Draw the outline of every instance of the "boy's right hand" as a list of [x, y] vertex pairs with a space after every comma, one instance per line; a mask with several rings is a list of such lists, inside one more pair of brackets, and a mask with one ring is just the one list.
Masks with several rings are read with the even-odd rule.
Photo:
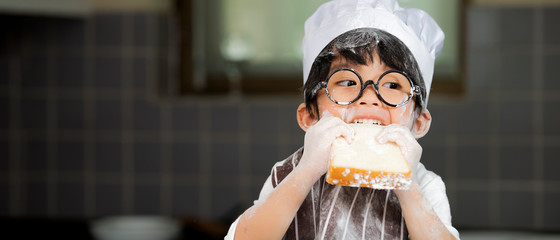
[[322, 115], [321, 119], [312, 126], [307, 129], [304, 142], [304, 152], [302, 157], [298, 166], [300, 168], [304, 168], [316, 179], [318, 179], [327, 172], [329, 162], [331, 146], [334, 140], [338, 137], [343, 136], [350, 144], [354, 137], [354, 130], [339, 118], [334, 116], [327, 111], [324, 111]]

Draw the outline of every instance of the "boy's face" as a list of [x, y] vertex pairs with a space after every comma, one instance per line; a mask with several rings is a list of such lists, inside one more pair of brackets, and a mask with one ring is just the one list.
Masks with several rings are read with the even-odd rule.
[[[319, 113], [323, 114], [326, 111], [348, 123], [368, 121], [373, 121], [382, 125], [398, 124], [409, 128], [418, 138], [424, 135], [429, 128], [431, 117], [427, 109], [422, 112], [419, 116], [415, 116], [415, 101], [411, 100], [405, 105], [398, 107], [392, 107], [387, 105], [379, 99], [373, 86], [369, 85], [363, 90], [362, 96], [356, 101], [348, 105], [339, 105], [330, 100], [324, 88], [317, 92], [317, 104]], [[345, 59], [335, 59], [331, 65], [330, 72], [342, 67], [351, 68], [357, 71], [364, 81], [372, 80], [377, 83], [377, 81], [382, 74], [391, 69], [379, 60], [378, 56], [374, 54], [374, 61], [366, 65], [352, 64], [348, 63]], [[317, 121], [313, 116], [300, 116], [300, 111], [298, 108], [298, 121], [303, 130], [305, 130]]]

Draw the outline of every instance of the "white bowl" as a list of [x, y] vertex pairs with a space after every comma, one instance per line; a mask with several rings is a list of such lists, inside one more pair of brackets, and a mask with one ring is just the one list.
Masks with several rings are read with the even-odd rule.
[[157, 216], [115, 216], [98, 219], [91, 222], [91, 228], [93, 235], [100, 240], [169, 240], [177, 237], [180, 231], [180, 225], [178, 221], [172, 218]]

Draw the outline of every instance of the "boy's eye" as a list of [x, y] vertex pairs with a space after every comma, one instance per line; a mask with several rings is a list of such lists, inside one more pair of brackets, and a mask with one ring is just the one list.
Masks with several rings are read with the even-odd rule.
[[386, 82], [388, 83], [384, 83], [383, 86], [384, 87], [391, 89], [400, 89], [400, 84], [395, 82]]
[[346, 87], [353, 86], [357, 85], [357, 82], [353, 80], [340, 80], [342, 81], [338, 81], [337, 84], [339, 86]]

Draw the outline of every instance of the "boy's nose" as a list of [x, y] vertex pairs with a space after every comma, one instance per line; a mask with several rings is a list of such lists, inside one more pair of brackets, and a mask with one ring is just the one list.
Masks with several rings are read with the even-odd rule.
[[362, 93], [362, 95], [358, 101], [360, 105], [369, 105], [380, 106], [381, 104], [381, 100], [379, 99], [375, 89], [373, 85], [372, 86], [371, 84], [366, 86]]

